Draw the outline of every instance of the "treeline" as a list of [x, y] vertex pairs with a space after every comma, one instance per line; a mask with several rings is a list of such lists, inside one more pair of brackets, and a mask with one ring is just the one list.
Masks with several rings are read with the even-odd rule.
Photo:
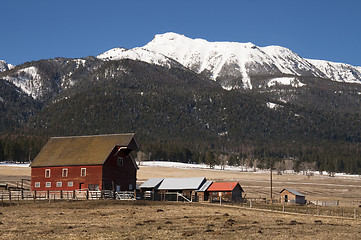
[[17, 135], [13, 135], [8, 134], [0, 136], [0, 161], [3, 162], [5, 161], [10, 162], [25, 162], [32, 161], [40, 151], [43, 146], [47, 141], [48, 137], [44, 136], [39, 136]]
[[337, 172], [342, 172], [354, 174], [361, 174], [361, 143], [352, 143], [338, 142], [336, 143], [326, 142], [321, 143], [303, 144], [290, 144], [286, 143], [275, 146], [271, 144], [267, 145], [246, 143], [239, 146], [240, 152], [225, 152], [218, 149], [195, 149], [177, 144], [145, 144], [141, 151], [141, 157], [137, 156], [137, 160], [147, 160], [170, 161], [181, 162], [186, 163], [205, 164], [212, 168], [217, 165], [224, 167], [225, 165], [264, 169], [268, 169], [271, 167], [279, 172], [286, 170], [303, 171], [325, 171], [331, 174]]

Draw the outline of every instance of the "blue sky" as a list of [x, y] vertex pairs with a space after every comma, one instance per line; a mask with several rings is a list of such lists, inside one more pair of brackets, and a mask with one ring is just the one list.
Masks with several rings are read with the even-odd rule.
[[251, 42], [259, 46], [278, 45], [288, 48], [306, 58], [320, 59], [351, 64], [357, 66], [361, 66], [361, 0], [345, 0], [341, 1], [329, 0], [246, 0], [230, 1], [226, 0], [218, 1], [185, 0], [179, 1], [136, 0], [132, 1], [90, 0], [64, 0], [60, 1], [52, 0], [0, 0], [1, 29], [0, 34], [0, 58], [14, 65], [29, 61], [59, 57], [66, 57], [73, 58], [78, 57], [95, 56], [112, 48], [117, 47], [132, 48], [142, 46], [153, 39], [155, 34], [169, 32], [175, 32], [193, 38], [201, 38], [211, 41]]

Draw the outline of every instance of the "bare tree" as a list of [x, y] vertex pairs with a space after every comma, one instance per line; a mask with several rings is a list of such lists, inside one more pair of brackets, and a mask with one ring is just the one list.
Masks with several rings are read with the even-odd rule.
[[140, 151], [137, 152], [136, 161], [137, 161], [139, 166], [140, 166], [142, 161], [146, 160], [146, 154], [144, 152]]
[[229, 158], [229, 155], [223, 154], [219, 154], [218, 158], [220, 166], [221, 166], [221, 170], [224, 170]]

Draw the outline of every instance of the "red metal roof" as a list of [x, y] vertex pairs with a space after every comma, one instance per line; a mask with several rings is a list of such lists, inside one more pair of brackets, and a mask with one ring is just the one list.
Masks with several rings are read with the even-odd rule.
[[237, 182], [213, 182], [209, 188], [208, 187], [207, 191], [231, 191], [235, 188], [237, 184], [240, 184]]

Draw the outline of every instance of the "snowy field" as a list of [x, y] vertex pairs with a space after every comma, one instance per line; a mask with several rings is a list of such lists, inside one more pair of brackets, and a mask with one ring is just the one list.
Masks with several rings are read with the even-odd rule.
[[[205, 169], [210, 170], [209, 166], [205, 164], [197, 164], [185, 163], [165, 161], [143, 161], [137, 163], [139, 167], [164, 167], [184, 169]], [[216, 165], [212, 170], [219, 171], [242, 172], [251, 172], [256, 174], [265, 173], [269, 173], [269, 170], [265, 170], [256, 168], [251, 168], [244, 166], [230, 166], [226, 165], [223, 170], [222, 170], [220, 165]], [[30, 163], [9, 163], [5, 162], [5, 163], [0, 162], [0, 166], [23, 167], [29, 167]], [[347, 178], [361, 178], [361, 175], [354, 175], [342, 173], [335, 173], [334, 177]], [[327, 177], [328, 174], [325, 170], [321, 175], [319, 171], [310, 171], [316, 176], [323, 176]], [[296, 173], [292, 170], [287, 170], [282, 173], [285, 174], [290, 174], [294, 175], [295, 174], [304, 175], [303, 172]]]
[[[166, 167], [186, 169], [210, 169], [208, 165], [204, 164], [195, 164], [175, 162], [161, 161], [145, 161], [141, 162], [137, 162], [137, 163], [140, 167], [144, 166], [153, 167]], [[230, 166], [226, 165], [223, 170], [221, 168], [221, 166], [216, 165], [218, 166], [214, 166], [213, 170], [226, 171], [245, 172], [252, 172], [256, 174], [259, 173], [269, 173], [269, 170], [263, 170], [256, 168], [251, 168], [244, 166]], [[351, 178], [361, 178], [361, 175], [354, 175], [342, 173], [335, 173], [334, 177]], [[313, 175], [324, 176], [328, 176], [328, 174], [325, 170], [321, 175], [319, 171], [312, 171]], [[298, 174], [302, 175], [303, 173], [302, 172], [298, 173], [296, 173], [292, 170], [287, 170], [282, 173], [285, 174]]]

